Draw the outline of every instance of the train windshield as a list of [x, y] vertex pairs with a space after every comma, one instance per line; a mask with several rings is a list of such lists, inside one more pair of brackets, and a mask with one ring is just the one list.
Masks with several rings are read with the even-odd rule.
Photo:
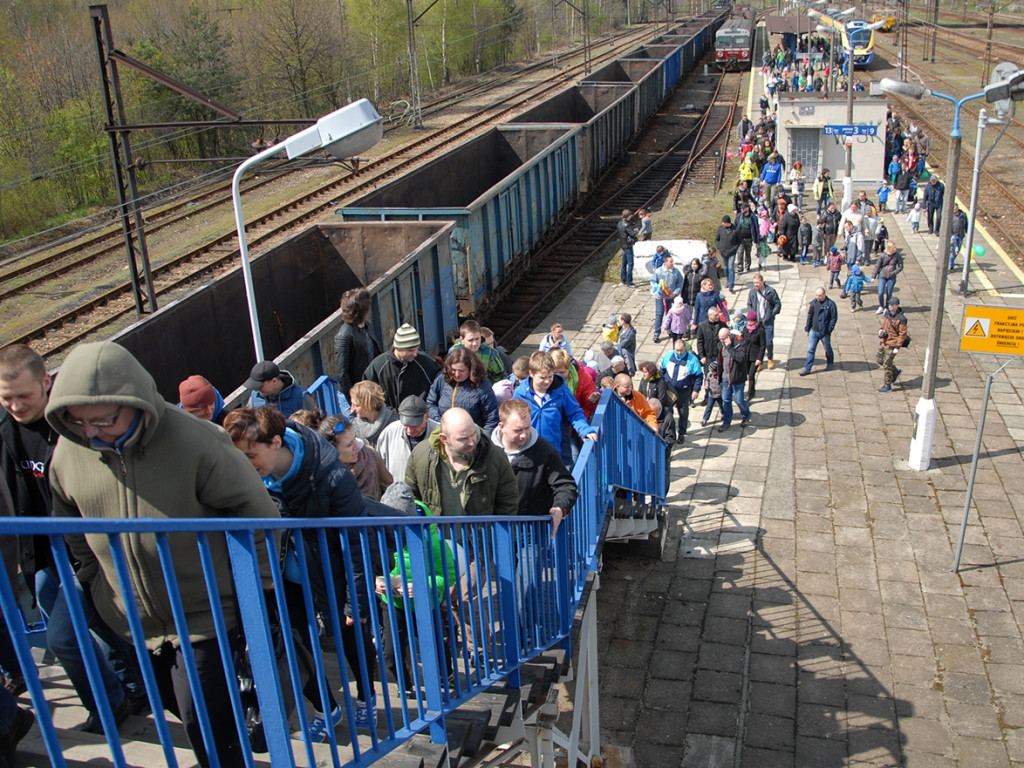
[[746, 34], [740, 33], [727, 34], [723, 34], [718, 37], [718, 45], [721, 47], [749, 47], [749, 38]]
[[871, 42], [871, 38], [873, 30], [867, 29], [861, 29], [859, 30], [850, 30], [849, 32], [851, 43], [854, 48], [865, 48], [869, 46]]

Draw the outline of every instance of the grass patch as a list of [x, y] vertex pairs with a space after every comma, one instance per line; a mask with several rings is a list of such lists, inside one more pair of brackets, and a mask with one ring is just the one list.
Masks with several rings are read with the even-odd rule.
[[[654, 240], [689, 239], [705, 240], [712, 247], [723, 214], [732, 215], [732, 198], [728, 189], [716, 194], [705, 191], [685, 191], [674, 207], [662, 209], [663, 200], [655, 203], [651, 206], [654, 229]], [[602, 278], [606, 282], [619, 282], [621, 261], [621, 250], [617, 244], [608, 247], [614, 250], [609, 256]]]

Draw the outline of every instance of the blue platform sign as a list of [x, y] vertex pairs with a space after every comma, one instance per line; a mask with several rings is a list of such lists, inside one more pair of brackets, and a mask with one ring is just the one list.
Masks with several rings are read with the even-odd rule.
[[829, 136], [842, 136], [846, 137], [853, 136], [877, 136], [878, 125], [826, 125], [822, 127], [824, 135]]

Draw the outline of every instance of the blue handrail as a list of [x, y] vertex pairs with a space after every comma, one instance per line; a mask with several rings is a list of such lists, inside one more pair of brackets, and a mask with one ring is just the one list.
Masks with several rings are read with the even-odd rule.
[[[165, 587], [193, 692], [202, 692], [185, 609], [175, 579], [168, 538], [193, 535], [220, 648], [235, 729], [247, 765], [253, 765], [253, 747], [263, 740], [272, 765], [295, 766], [295, 748], [304, 752], [309, 765], [318, 761], [304, 728], [315, 710], [330, 713], [331, 690], [340, 691], [349, 734], [356, 734], [354, 682], [379, 696], [377, 728], [345, 744], [329, 729], [329, 743], [334, 766], [366, 766], [424, 730], [434, 742], [444, 743], [446, 715], [500, 679], [516, 688], [521, 664], [555, 646], [570, 651], [573, 618], [599, 554], [601, 530], [616, 487], [647, 495], [656, 505], [665, 503], [665, 445], [636, 415], [606, 391], [592, 421], [601, 433], [597, 444], [586, 440], [574, 470], [581, 496], [552, 539], [549, 516], [319, 519], [134, 519], [0, 518], [0, 535], [46, 536], [64, 584], [75, 578], [62, 537], [71, 534], [108, 537], [134, 646], [167, 765], [176, 765], [172, 740], [137, 607], [133, 583], [120, 539], [126, 535], [151, 537], [162, 563]], [[0, 600], [52, 764], [64, 766], [60, 738], [44, 696], [15, 594], [5, 575], [0, 576]], [[327, 605], [318, 602], [310, 583], [306, 547], [295, 546], [305, 616], [291, 616], [284, 596], [287, 579], [277, 557], [282, 536], [317, 538], [327, 590]], [[67, 590], [69, 610], [116, 766], [128, 765], [94, 654], [84, 609], [75, 590]], [[223, 550], [226, 542], [240, 627], [228, 626], [212, 552]], [[339, 657], [347, 639], [340, 629], [348, 621], [366, 630], [350, 632], [353, 680], [343, 659], [332, 668], [321, 646], [321, 632], [332, 635]], [[203, 695], [194, 696], [210, 764], [217, 765], [215, 741]], [[256, 699], [240, 690], [238, 679], [251, 673]], [[376, 577], [384, 575], [388, 602], [378, 601]], [[327, 541], [338, 543], [342, 557], [330, 558]], [[264, 594], [262, 574], [269, 572], [274, 588]], [[256, 702], [262, 726], [250, 727]], [[341, 582], [349, 584], [348, 595], [334, 589]], [[367, 566], [357, 581], [358, 562]], [[351, 616], [342, 609], [349, 600]]]

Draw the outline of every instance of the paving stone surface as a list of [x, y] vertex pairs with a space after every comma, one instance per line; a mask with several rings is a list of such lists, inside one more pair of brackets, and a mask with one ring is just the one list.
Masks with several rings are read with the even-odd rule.
[[[771, 261], [766, 280], [779, 291], [783, 304], [776, 331], [776, 368], [760, 373], [752, 426], [717, 434], [718, 412], [703, 429], [698, 408], [684, 443], [672, 453], [668, 541], [662, 559], [646, 559], [619, 545], [606, 549], [598, 599], [603, 740], [643, 768], [702, 766], [1024, 766], [1024, 492], [1024, 381], [1018, 361], [995, 376], [960, 573], [952, 572], [986, 379], [1000, 364], [990, 356], [960, 354], [957, 347], [964, 300], [948, 292], [937, 378], [938, 417], [931, 469], [917, 473], [906, 464], [920, 391], [935, 267], [934, 238], [912, 234], [903, 218], [889, 214], [885, 221], [907, 264], [896, 285], [915, 343], [899, 355], [903, 386], [879, 395], [883, 377], [873, 359], [879, 318], [870, 310], [853, 314], [832, 290], [841, 313], [835, 335], [836, 369], [825, 373], [821, 352], [810, 376], [798, 377], [807, 347], [802, 325], [813, 289], [828, 279], [822, 270]], [[611, 311], [632, 313], [638, 332], [638, 361], [659, 358], [669, 345], [652, 343], [653, 305], [647, 291], [585, 280], [522, 347], [525, 351], [557, 318], [580, 353], [599, 341], [600, 325]], [[737, 277], [743, 290], [727, 297], [731, 305], [744, 304], [752, 273]], [[998, 305], [1008, 303], [991, 294], [970, 301]], [[869, 290], [864, 305], [875, 307]]]

